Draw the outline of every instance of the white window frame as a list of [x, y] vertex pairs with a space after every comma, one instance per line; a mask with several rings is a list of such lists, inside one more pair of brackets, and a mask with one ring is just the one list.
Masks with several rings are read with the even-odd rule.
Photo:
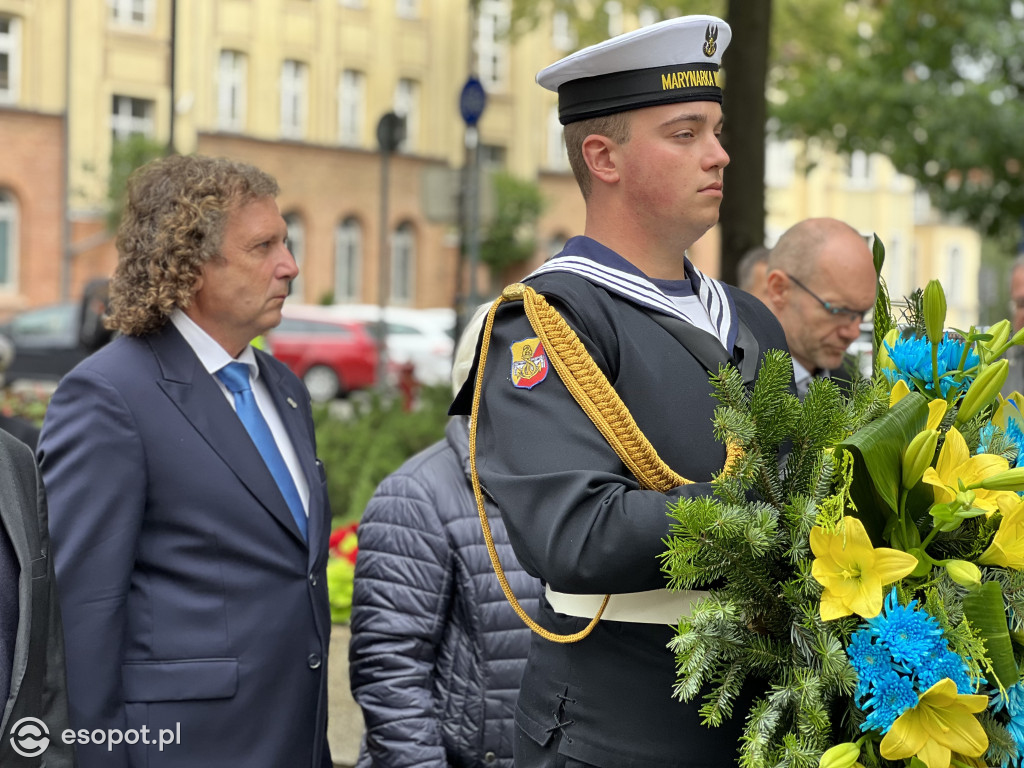
[[555, 50], [561, 52], [568, 52], [573, 50], [577, 47], [575, 34], [566, 11], [557, 11], [552, 18], [552, 45]]
[[154, 0], [108, 0], [109, 17], [112, 24], [119, 26], [147, 29], [152, 27], [154, 19]]
[[873, 156], [861, 150], [855, 150], [848, 156], [847, 178], [849, 187], [860, 188], [866, 188], [871, 186], [873, 182], [874, 172], [874, 160]]
[[334, 303], [358, 301], [360, 294], [362, 257], [363, 257], [363, 227], [359, 219], [351, 215], [338, 223], [335, 229], [334, 288]]
[[293, 59], [287, 59], [282, 62], [280, 81], [280, 134], [285, 139], [303, 139], [306, 135], [308, 108], [308, 67], [305, 62]]
[[0, 89], [0, 104], [16, 104], [20, 95], [21, 45], [21, 21], [19, 17], [4, 14], [0, 17], [8, 22], [8, 32], [0, 34], [0, 55], [6, 55], [7, 66], [7, 86]]
[[476, 44], [478, 77], [487, 93], [506, 91], [508, 82], [510, 58], [508, 34], [511, 17], [511, 11], [507, 0], [480, 0], [477, 15], [477, 29]]
[[[155, 136], [155, 121], [154, 117], [155, 105], [155, 100], [115, 94], [112, 96], [111, 129], [115, 140], [125, 140], [133, 135], [141, 135], [151, 138]], [[144, 106], [146, 114], [142, 116], [133, 115], [137, 104]]]
[[766, 143], [765, 158], [765, 186], [776, 188], [784, 188], [792, 184], [795, 175], [796, 163], [796, 154], [790, 141], [770, 137]]
[[243, 52], [227, 49], [222, 49], [218, 59], [217, 124], [219, 129], [225, 131], [240, 132], [245, 129], [246, 113], [247, 57]]
[[411, 152], [417, 148], [416, 138], [418, 129], [419, 111], [420, 85], [418, 81], [408, 78], [400, 78], [396, 86], [394, 102], [394, 111], [397, 115], [405, 117], [405, 137], [398, 147], [400, 152]]
[[625, 32], [625, 22], [623, 4], [618, 0], [608, 0], [604, 4], [604, 9], [608, 17], [608, 33], [609, 37], [615, 37]]
[[338, 88], [338, 143], [344, 146], [360, 146], [362, 142], [365, 110], [366, 76], [363, 71], [352, 69], [345, 69], [339, 77]]
[[558, 171], [567, 171], [570, 167], [564, 140], [564, 129], [559, 120], [558, 113], [558, 107], [555, 103], [548, 108], [546, 154], [547, 167], [551, 170]]
[[407, 221], [398, 225], [392, 233], [391, 242], [391, 265], [390, 296], [392, 303], [400, 305], [412, 305], [415, 295], [416, 232], [412, 224]]
[[654, 7], [645, 5], [640, 7], [637, 12], [638, 26], [645, 27], [657, 23], [662, 20], [660, 12]]
[[[6, 266], [0, 263], [0, 273], [0, 291], [6, 292], [16, 290], [19, 259], [19, 226], [20, 220], [19, 209], [16, 198], [9, 190], [0, 188], [0, 224], [7, 224], [7, 231], [0, 245], [0, 255], [6, 256], [7, 260]], [[0, 234], [2, 234], [2, 227], [0, 227]]]
[[961, 304], [964, 300], [964, 292], [963, 288], [966, 258], [966, 249], [959, 243], [954, 242], [946, 247], [947, 279], [943, 284], [949, 286], [948, 295], [949, 303], [955, 306]]
[[304, 303], [304, 282], [302, 269], [305, 255], [305, 223], [300, 213], [296, 211], [290, 211], [281, 216], [285, 221], [287, 229], [287, 243], [289, 250], [292, 255], [299, 270], [298, 274], [291, 284], [290, 294], [298, 303]]

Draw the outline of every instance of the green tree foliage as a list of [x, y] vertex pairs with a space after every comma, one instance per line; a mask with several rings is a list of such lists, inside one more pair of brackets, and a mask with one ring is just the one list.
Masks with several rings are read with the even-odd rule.
[[123, 140], [115, 140], [112, 146], [107, 198], [108, 202], [107, 227], [109, 232], [114, 232], [119, 225], [125, 200], [125, 186], [129, 175], [138, 167], [165, 154], [166, 145], [144, 135], [134, 134]]
[[544, 207], [544, 202], [538, 185], [534, 182], [520, 179], [508, 173], [500, 172], [491, 177], [495, 188], [495, 218], [485, 232], [480, 245], [480, 260], [489, 266], [493, 275], [498, 278], [507, 267], [523, 263], [533, 255], [536, 245], [533, 235], [536, 222]]
[[773, 111], [783, 135], [822, 138], [842, 151], [878, 152], [890, 158], [899, 171], [914, 178], [930, 195], [934, 204], [947, 212], [960, 214], [985, 232], [1012, 238], [1024, 213], [1024, 145], [1020, 140], [1024, 111], [1019, 92], [1024, 85], [1024, 3], [1019, 0], [902, 0], [898, 1], [864, 0], [839, 4], [786, 4], [787, 12], [778, 14], [773, 67], [769, 77]]

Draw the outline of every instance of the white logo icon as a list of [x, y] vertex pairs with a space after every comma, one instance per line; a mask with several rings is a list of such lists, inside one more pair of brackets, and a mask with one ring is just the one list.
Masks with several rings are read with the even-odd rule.
[[48, 728], [44, 722], [34, 717], [25, 717], [15, 723], [10, 730], [11, 736], [10, 740], [12, 747], [16, 753], [24, 757], [30, 758], [39, 756], [46, 750], [50, 742]]

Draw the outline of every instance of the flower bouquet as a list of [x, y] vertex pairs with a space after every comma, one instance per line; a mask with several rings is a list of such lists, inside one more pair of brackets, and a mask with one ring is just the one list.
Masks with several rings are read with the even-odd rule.
[[[768, 352], [753, 388], [747, 390], [737, 372], [726, 367], [713, 377], [719, 405], [714, 422], [718, 439], [742, 447], [741, 455], [713, 480], [714, 496], [675, 502], [662, 565], [675, 589], [713, 588], [680, 623], [670, 647], [677, 661], [676, 697], [700, 700], [703, 722], [712, 727], [730, 717], [745, 682], [762, 686], [747, 717], [738, 763], [747, 768], [778, 766], [840, 768], [906, 765], [912, 768], [1020, 764], [1024, 754], [1024, 502], [1024, 433], [1020, 394], [1004, 399], [999, 393], [1007, 374], [1006, 349], [1024, 341], [1024, 332], [1011, 337], [1008, 320], [987, 330], [944, 332], [945, 297], [937, 280], [910, 296], [899, 325], [882, 280], [874, 312], [876, 353], [872, 378], [856, 382], [847, 396], [830, 379], [814, 380], [802, 402], [790, 393], [791, 360], [784, 352]], [[880, 271], [885, 252], [875, 238], [876, 271]]]

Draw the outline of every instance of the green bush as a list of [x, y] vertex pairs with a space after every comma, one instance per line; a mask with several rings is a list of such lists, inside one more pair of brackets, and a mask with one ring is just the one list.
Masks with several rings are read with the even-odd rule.
[[329, 496], [335, 526], [359, 520], [367, 503], [380, 482], [411, 456], [442, 438], [452, 396], [450, 388], [438, 386], [421, 388], [417, 408], [410, 412], [403, 410], [401, 398], [383, 398], [374, 393], [366, 401], [353, 401], [353, 414], [344, 420], [331, 416], [328, 407], [318, 407], [314, 409], [318, 455], [325, 465]]

